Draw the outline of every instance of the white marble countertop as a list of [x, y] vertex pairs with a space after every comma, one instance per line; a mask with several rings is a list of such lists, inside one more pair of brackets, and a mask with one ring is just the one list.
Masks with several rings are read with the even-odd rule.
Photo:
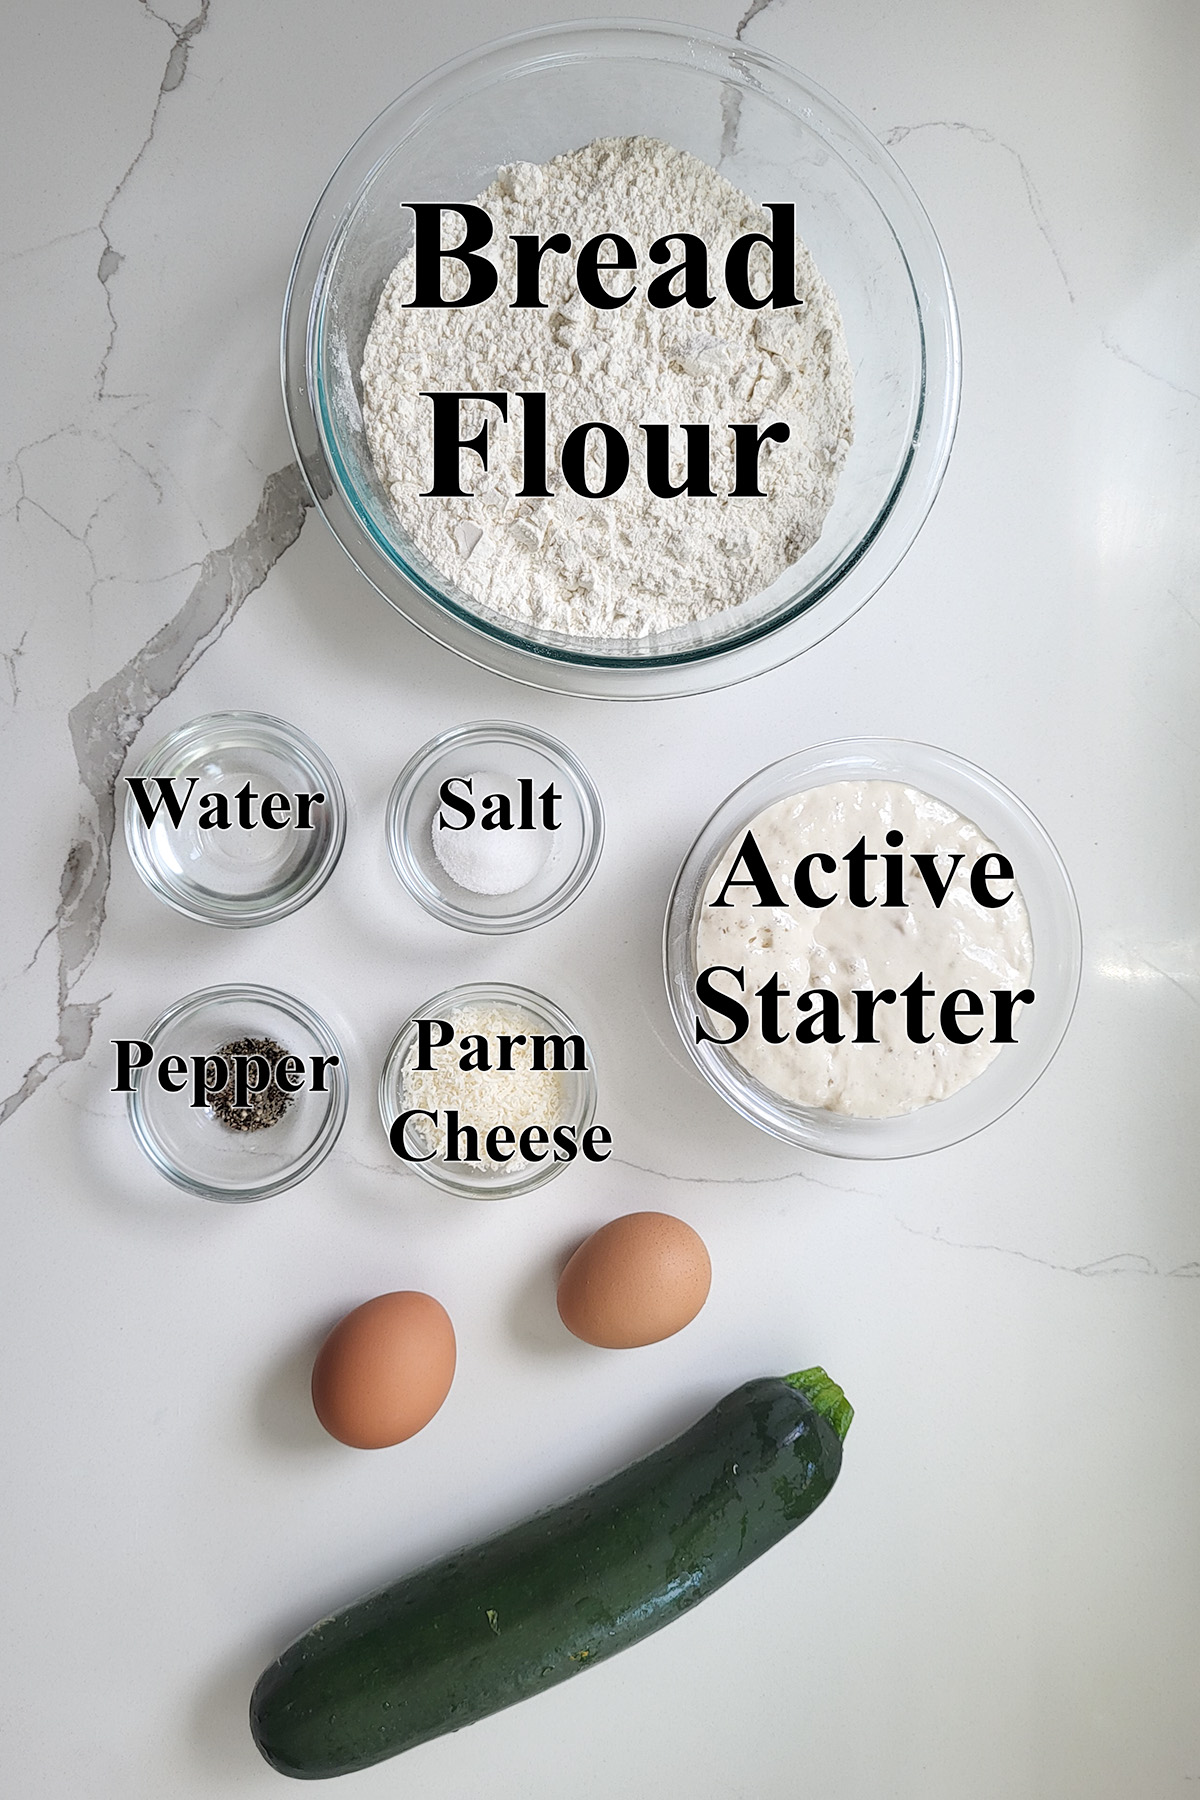
[[[41, 1800], [224, 1800], [283, 1791], [248, 1739], [245, 1704], [257, 1671], [300, 1626], [379, 1579], [588, 1482], [661, 1439], [746, 1376], [823, 1362], [858, 1408], [837, 1493], [801, 1531], [672, 1629], [549, 1694], [344, 1782], [346, 1794], [735, 1800], [1160, 1800], [1197, 1792], [1200, 1223], [1197, 1219], [1197, 452], [1196, 13], [1121, 0], [984, 7], [800, 0], [700, 1], [678, 15], [780, 54], [832, 91], [893, 147], [939, 230], [962, 307], [965, 380], [960, 430], [943, 491], [912, 553], [868, 607], [805, 658], [743, 687], [683, 702], [608, 707], [505, 684], [424, 641], [362, 582], [309, 506], [292, 462], [276, 380], [278, 317], [291, 254], [322, 184], [357, 132], [413, 78], [504, 29], [571, 16], [553, 5], [419, 7], [390, 0], [203, 0], [197, 15], [125, 0], [47, 0], [6, 18], [2, 652], [4, 872], [3, 1583], [3, 1790]], [[738, 779], [804, 743], [865, 732], [926, 738], [982, 764], [1028, 801], [1059, 845], [1078, 889], [1087, 944], [1082, 996], [1067, 1042], [1036, 1089], [982, 1137], [912, 1163], [857, 1165], [802, 1156], [742, 1125], [688, 1069], [665, 1010], [657, 939], [670, 876], [702, 821]], [[590, 1024], [617, 1155], [502, 1208], [444, 1201], [390, 1161], [373, 1100], [380, 1058], [406, 1010], [446, 984], [489, 974], [538, 985]], [[247, 977], [299, 993], [344, 1033], [354, 1086], [343, 1139], [308, 1183], [259, 1207], [214, 1207], [169, 1188], [136, 1151], [112, 1077], [112, 1047], [190, 989]], [[262, 932], [220, 933], [173, 915], [136, 880], [113, 817], [125, 760], [198, 713], [239, 706], [281, 714], [309, 732], [339, 767], [352, 806], [338, 875], [309, 908]], [[491, 715], [542, 725], [577, 750], [607, 799], [610, 840], [597, 878], [571, 912], [524, 939], [466, 939], [424, 917], [398, 888], [383, 857], [382, 807], [399, 765], [438, 728]], [[314, 1344], [347, 1306], [394, 1286], [436, 1292], [459, 1327], [460, 1375], [433, 1427], [396, 1452], [354, 1455], [321, 1436], [305, 1396]], [[591, 1226], [639, 1206], [677, 1210], [706, 1236], [717, 1272], [709, 1308], [687, 1333], [625, 1358], [567, 1341], [552, 1310], [556, 1259]]]

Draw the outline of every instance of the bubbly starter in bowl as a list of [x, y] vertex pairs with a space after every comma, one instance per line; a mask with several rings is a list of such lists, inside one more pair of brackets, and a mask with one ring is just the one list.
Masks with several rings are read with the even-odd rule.
[[[719, 991], [730, 995], [751, 1013], [751, 1027], [728, 1051], [753, 1077], [791, 1102], [860, 1117], [892, 1117], [944, 1098], [974, 1079], [1002, 1050], [1006, 1016], [1015, 1031], [1022, 1005], [995, 998], [1027, 991], [1034, 961], [1028, 913], [1015, 879], [1003, 875], [997, 847], [952, 807], [912, 787], [882, 779], [832, 783], [800, 792], [765, 809], [731, 840], [708, 881], [696, 931], [696, 969], [742, 970], [741, 984], [727, 973], [715, 977]], [[838, 1040], [803, 1041], [796, 1027], [811, 1035], [820, 1000], [799, 1003], [812, 989], [836, 996]], [[977, 1015], [961, 1002], [946, 1032], [940, 1003], [963, 989], [980, 997]], [[763, 870], [746, 857], [751, 836], [782, 905], [763, 905]], [[771, 1002], [763, 1031], [758, 995], [773, 980], [787, 998]], [[708, 1021], [715, 1040], [728, 1038], [730, 1023], [715, 1014]], [[858, 1041], [863, 1015], [877, 1042]], [[873, 1006], [855, 997], [866, 993], [881, 997]]]
[[[769, 214], [700, 159], [656, 140], [634, 137], [599, 140], [544, 164], [509, 165], [478, 200], [495, 228], [485, 251], [500, 273], [491, 298], [462, 308], [414, 307], [414, 253], [402, 259], [385, 286], [365, 348], [362, 372], [364, 421], [374, 463], [404, 529], [437, 570], [478, 604], [526, 625], [582, 636], [626, 638], [662, 631], [736, 606], [771, 584], [818, 540], [852, 436], [852, 375], [838, 306], [801, 241], [795, 244], [795, 306], [750, 308], [735, 303], [721, 277], [729, 245], [746, 233], [770, 233]], [[631, 456], [629, 478], [608, 497], [583, 497], [565, 483], [557, 456], [569, 433], [593, 420], [619, 429]], [[508, 394], [507, 422], [492, 403], [461, 403], [461, 438], [488, 428], [488, 468], [469, 450], [460, 454], [464, 498], [433, 496], [433, 391]], [[684, 481], [684, 423], [709, 425], [712, 493], [659, 497], [646, 484], [644, 424], [670, 427], [671, 483]], [[649, 255], [655, 240], [673, 233], [672, 263], [680, 257], [679, 233], [694, 234], [708, 249], [710, 305], [650, 305], [645, 290], [661, 269]], [[622, 233], [636, 253], [637, 268], [605, 274], [606, 291], [633, 297], [608, 309], [582, 300], [574, 260], [587, 241], [606, 231]], [[757, 495], [730, 497], [733, 423], [787, 425], [789, 438], [762, 444]], [[546, 498], [522, 498], [525, 427], [520, 393], [546, 395]], [[516, 305], [515, 236], [569, 235], [572, 251], [540, 258], [541, 306]], [[586, 451], [587, 488], [594, 494], [606, 479], [601, 433], [592, 431]], [[463, 297], [468, 283], [462, 263], [446, 257], [440, 265], [445, 298]], [[747, 267], [752, 294], [760, 299], [771, 287], [765, 249], [757, 246]], [[444, 244], [462, 242], [461, 219], [443, 221]]]

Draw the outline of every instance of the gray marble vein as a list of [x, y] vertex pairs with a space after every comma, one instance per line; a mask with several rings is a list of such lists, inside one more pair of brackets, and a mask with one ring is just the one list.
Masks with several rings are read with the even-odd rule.
[[253, 521], [227, 546], [208, 552], [184, 604], [106, 683], [77, 703], [68, 716], [71, 736], [86, 802], [78, 833], [65, 859], [55, 920], [44, 936], [56, 935], [58, 950], [58, 1029], [56, 1041], [29, 1066], [19, 1087], [0, 1106], [2, 1125], [58, 1068], [85, 1055], [103, 1001], [73, 1001], [73, 990], [95, 956], [105, 915], [116, 817], [116, 788], [129, 748], [154, 708], [171, 693], [201, 655], [221, 636], [249, 594], [261, 586], [278, 560], [297, 538], [311, 501], [298, 466], [292, 463], [268, 477]]
[[[719, 162], [734, 154], [741, 112], [741, 94], [738, 89], [731, 86], [726, 88], [722, 98], [722, 134], [720, 147]], [[743, 42], [746, 30], [754, 19], [774, 4], [777, 0], [751, 0], [735, 28], [734, 35], [738, 42]]]
[[20, 661], [24, 653], [28, 635], [27, 627], [14, 646], [8, 651], [0, 652], [0, 658], [3, 662], [7, 676], [10, 689], [10, 704], [15, 707], [20, 699], [20, 683], [18, 671]]
[[850, 1195], [873, 1200], [881, 1198], [877, 1192], [838, 1185], [821, 1179], [810, 1171], [795, 1170], [775, 1175], [753, 1176], [701, 1176], [670, 1172], [634, 1162], [628, 1159], [614, 1156], [610, 1159], [614, 1164], [664, 1181], [680, 1183], [690, 1187], [709, 1185], [722, 1188], [737, 1186], [758, 1187], [786, 1183], [799, 1182], [842, 1195]]
[[1161, 966], [1143, 952], [1139, 952], [1140, 960], [1150, 969], [1174, 988], [1193, 1005], [1200, 1006], [1200, 998], [1184, 981]]
[[108, 366], [117, 333], [117, 320], [110, 286], [125, 258], [114, 244], [108, 228], [113, 209], [153, 140], [165, 96], [179, 87], [184, 79], [192, 44], [208, 22], [211, 0], [201, 0], [199, 11], [180, 28], [151, 7], [147, 0], [140, 0], [145, 13], [168, 28], [173, 39], [146, 132], [138, 149], [106, 201], [98, 226], [103, 245], [97, 268], [97, 277], [103, 289], [109, 321], [108, 338], [96, 373], [96, 396], [101, 399], [108, 396]]
[[765, 11], [773, 4], [775, 0], [752, 0], [743, 14], [735, 30], [734, 34], [738, 41], [743, 41], [745, 31], [751, 22], [761, 13]]
[[[883, 141], [890, 149], [915, 132], [939, 129], [951, 132], [966, 132], [980, 143], [998, 148], [1007, 154], [1016, 164], [1034, 220], [1051, 253], [1070, 302], [1073, 306], [1078, 303], [1063, 258], [1053, 237], [1046, 209], [1028, 166], [1019, 151], [984, 127], [957, 120], [930, 120], [918, 124], [897, 126], [885, 134]], [[1185, 399], [1200, 400], [1200, 393], [1178, 383], [1135, 358], [1105, 331], [1099, 336], [1104, 349], [1151, 380], [1162, 384]], [[755, 11], [771, 0], [758, 0]]]
[[885, 134], [883, 141], [890, 149], [915, 133], [936, 129], [954, 133], [967, 133], [981, 143], [1001, 149], [1015, 162], [1036, 224], [1051, 253], [1070, 301], [1074, 306], [1076, 298], [1063, 260], [1052, 235], [1046, 210], [1027, 164], [1019, 151], [985, 128], [958, 120], [932, 120], [914, 124], [896, 126]]
[[1162, 384], [1180, 396], [1195, 401], [1200, 401], [1200, 393], [1175, 382], [1136, 359], [1106, 333], [1101, 333], [1101, 341], [1105, 349], [1117, 358], [1151, 380]]
[[938, 1230], [928, 1231], [922, 1230], [897, 1217], [895, 1221], [905, 1232], [954, 1249], [989, 1252], [1026, 1261], [1055, 1271], [1071, 1273], [1087, 1277], [1137, 1275], [1170, 1278], [1200, 1278], [1200, 1261], [1192, 1261], [1170, 1268], [1161, 1268], [1144, 1255], [1133, 1253], [1115, 1253], [1081, 1265], [1073, 1265], [1037, 1256], [1018, 1248], [1002, 1245], [966, 1242], [947, 1238]]

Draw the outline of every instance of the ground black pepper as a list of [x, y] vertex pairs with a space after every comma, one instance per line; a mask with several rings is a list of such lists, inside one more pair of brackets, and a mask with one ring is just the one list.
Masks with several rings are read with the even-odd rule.
[[[224, 1059], [230, 1071], [226, 1084], [210, 1095], [209, 1103], [213, 1116], [231, 1131], [248, 1132], [263, 1130], [277, 1123], [292, 1104], [294, 1096], [277, 1085], [273, 1074], [280, 1059], [289, 1053], [277, 1042], [269, 1038], [248, 1038], [224, 1043], [214, 1054]], [[269, 1063], [272, 1073], [269, 1084], [250, 1094], [248, 1104], [242, 1108], [233, 1104], [233, 1057], [261, 1056]]]

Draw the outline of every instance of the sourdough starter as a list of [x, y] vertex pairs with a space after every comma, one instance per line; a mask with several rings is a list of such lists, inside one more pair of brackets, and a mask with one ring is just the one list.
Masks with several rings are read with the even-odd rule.
[[[751, 1029], [727, 1050], [752, 1076], [791, 1102], [861, 1117], [895, 1117], [945, 1097], [976, 1078], [1004, 1047], [992, 1042], [989, 1018], [974, 1043], [949, 1043], [937, 1028], [937, 1007], [930, 1004], [926, 1025], [935, 1027], [931, 1043], [909, 1042], [903, 1004], [881, 1005], [874, 1011], [875, 1044], [853, 1042], [854, 990], [902, 990], [919, 972], [940, 997], [956, 989], [974, 989], [986, 1002], [994, 989], [1018, 991], [1028, 986], [1034, 957], [1027, 908], [1014, 880], [996, 884], [1013, 895], [1006, 904], [989, 909], [973, 898], [967, 874], [973, 863], [997, 849], [973, 824], [948, 805], [914, 788], [881, 779], [833, 783], [801, 792], [765, 809], [727, 845], [706, 888], [694, 949], [698, 970], [717, 965], [744, 969], [744, 991], [723, 977], [722, 988], [752, 1006], [755, 992], [776, 972], [793, 997], [781, 1009], [781, 1030], [796, 1023], [795, 997], [812, 988], [833, 990], [840, 1002], [843, 1042], [800, 1043], [792, 1032], [782, 1045], [765, 1042], [753, 1014]], [[850, 904], [844, 855], [865, 836], [867, 849], [882, 857], [892, 828], [904, 833], [905, 907], [883, 908], [883, 861], [867, 865], [865, 892], [877, 902], [865, 908]], [[727, 907], [713, 909], [749, 828], [788, 907], [757, 907], [754, 888], [730, 887]], [[822, 851], [839, 861], [832, 875], [814, 866], [814, 891], [838, 893], [833, 903], [817, 910], [802, 906], [791, 885], [792, 873], [803, 856]], [[945, 879], [955, 852], [963, 859], [940, 907], [912, 867], [911, 856], [921, 852], [938, 854], [937, 871]], [[711, 1027], [719, 1038], [728, 1035], [728, 1022], [713, 1019]]]

